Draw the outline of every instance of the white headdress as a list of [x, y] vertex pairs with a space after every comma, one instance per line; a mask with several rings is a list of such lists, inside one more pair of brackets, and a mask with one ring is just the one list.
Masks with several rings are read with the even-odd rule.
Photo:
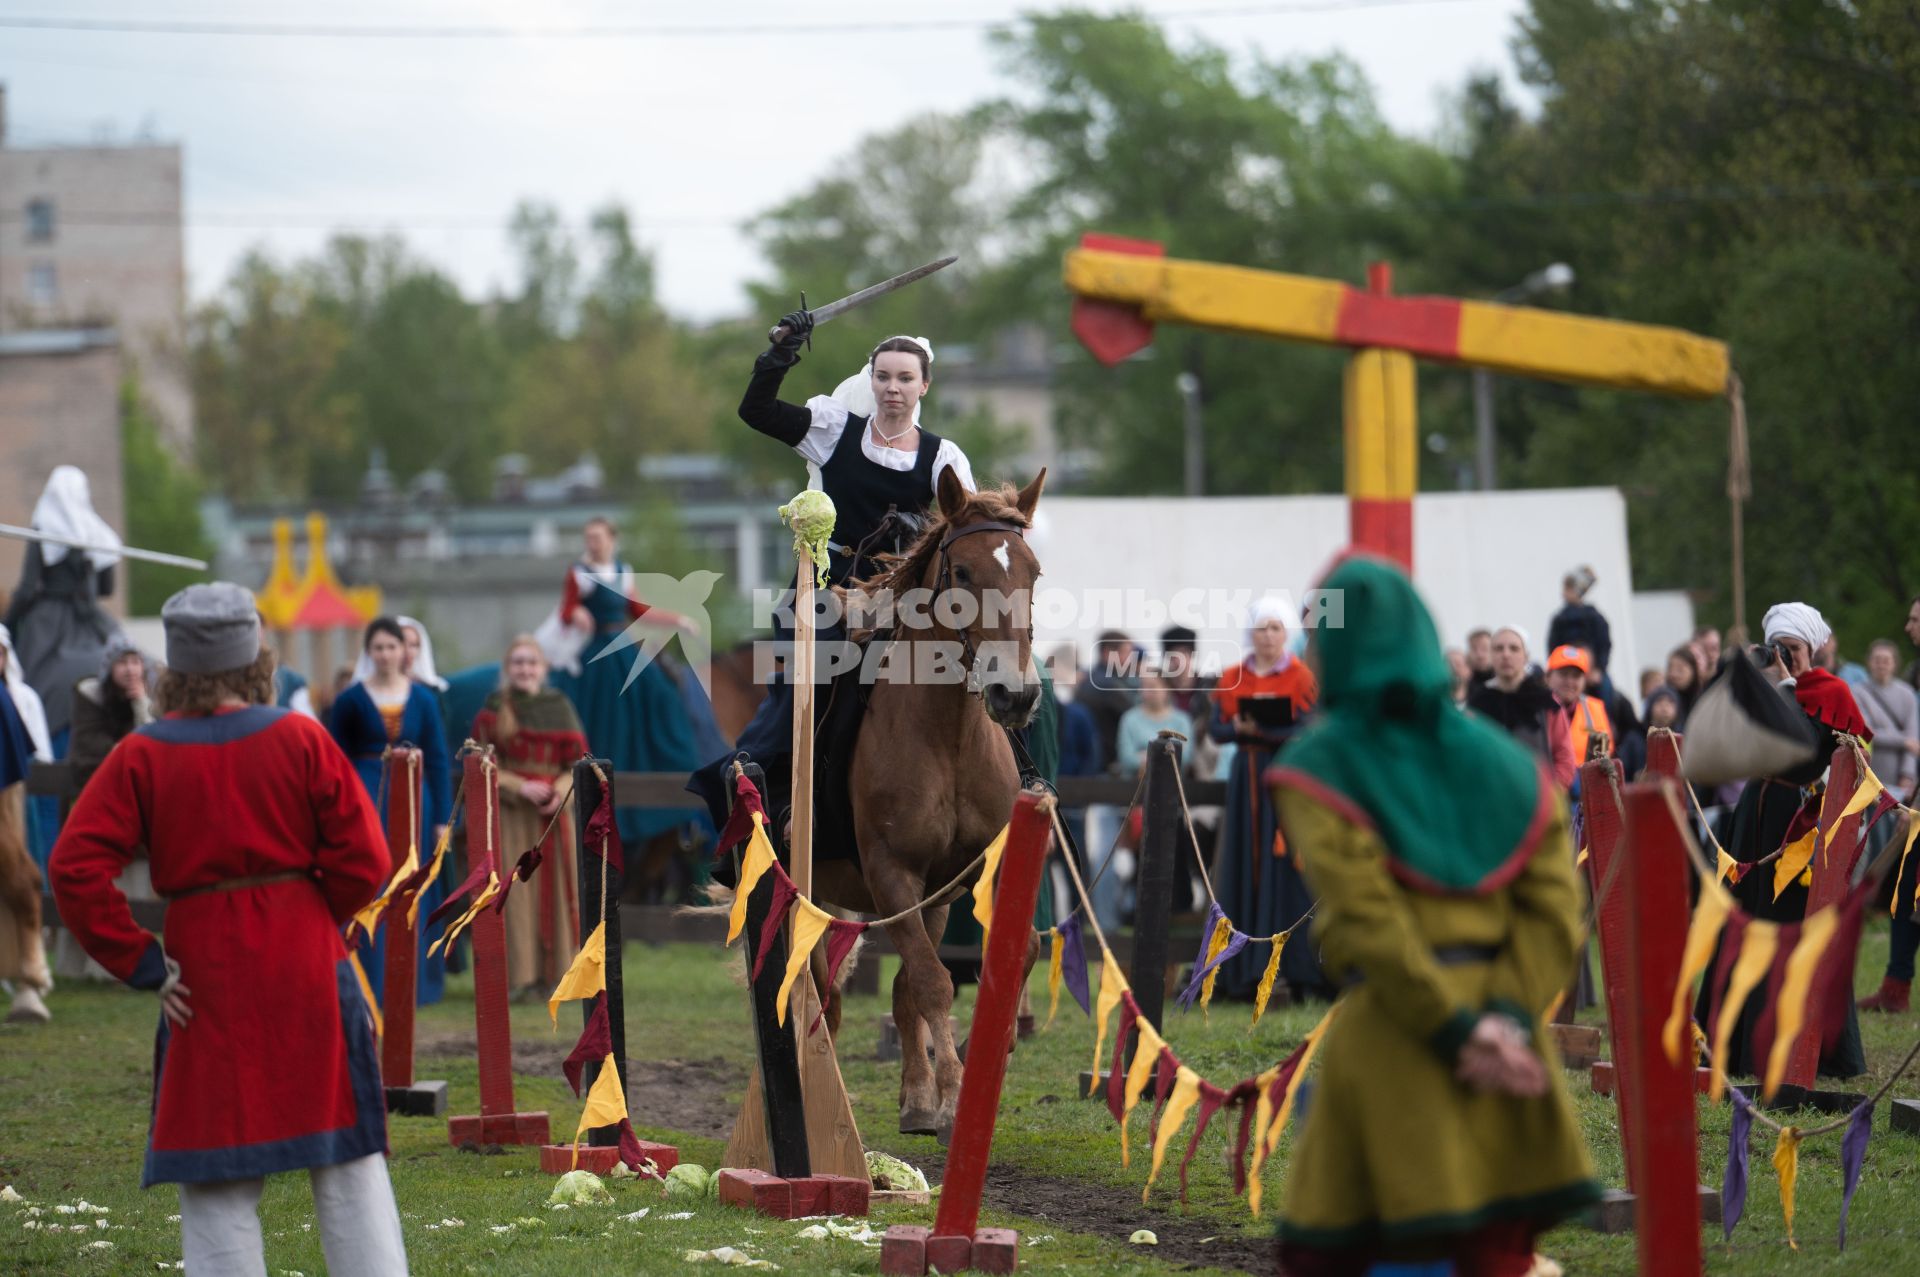
[[1795, 601], [1775, 605], [1767, 611], [1763, 619], [1764, 641], [1771, 642], [1779, 637], [1793, 637], [1805, 642], [1811, 651], [1818, 651], [1831, 637], [1831, 631], [1818, 610], [1802, 602]]
[[[109, 549], [88, 551], [93, 568], [101, 572], [118, 562], [122, 539], [95, 511], [91, 503], [89, 482], [84, 472], [72, 465], [55, 466], [31, 515], [31, 524], [37, 530]], [[44, 563], [49, 566], [62, 562], [71, 551], [69, 546], [43, 541], [40, 548]]]
[[5, 649], [4, 672], [6, 689], [20, 714], [33, 746], [35, 759], [44, 762], [54, 761], [50, 745], [50, 735], [43, 703], [36, 690], [28, 684], [8, 627], [0, 623], [0, 646]]
[[[831, 398], [846, 407], [849, 413], [871, 418], [877, 409], [871, 386], [873, 371], [871, 358], [860, 372], [846, 379], [833, 391]], [[930, 341], [923, 337], [904, 335], [896, 335], [885, 340], [908, 340], [918, 345], [926, 354], [929, 364], [935, 360]], [[913, 410], [914, 426], [919, 426], [920, 404], [916, 403]]]
[[[445, 679], [436, 674], [431, 637], [424, 625], [414, 618], [397, 614], [393, 619], [402, 629], [411, 629], [420, 639], [420, 650], [408, 672], [410, 678], [438, 691], [445, 691], [449, 685]], [[363, 682], [372, 677], [374, 670], [371, 658], [363, 646], [354, 670], [354, 682]]]

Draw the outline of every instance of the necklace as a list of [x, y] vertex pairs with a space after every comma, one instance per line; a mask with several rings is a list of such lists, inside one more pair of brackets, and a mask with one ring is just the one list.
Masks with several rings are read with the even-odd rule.
[[879, 425], [879, 418], [877, 413], [871, 424], [871, 428], [876, 437], [884, 443], [891, 443], [902, 438], [917, 429], [917, 423], [910, 418], [906, 427], [894, 434], [887, 434], [881, 431]]

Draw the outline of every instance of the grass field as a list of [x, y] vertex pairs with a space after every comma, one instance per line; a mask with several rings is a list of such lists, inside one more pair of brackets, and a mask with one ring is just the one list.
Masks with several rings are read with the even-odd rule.
[[[55, 993], [50, 1027], [0, 1026], [0, 1184], [10, 1184], [27, 1202], [0, 1206], [0, 1272], [154, 1273], [180, 1259], [175, 1192], [139, 1190], [155, 1000], [112, 987], [65, 984]], [[1022, 1045], [1010, 1064], [984, 1221], [1021, 1229], [1023, 1270], [1117, 1273], [1266, 1270], [1271, 1220], [1254, 1221], [1231, 1189], [1224, 1158], [1229, 1123], [1217, 1120], [1194, 1163], [1189, 1211], [1181, 1214], [1171, 1168], [1142, 1207], [1144, 1121], [1136, 1116], [1133, 1167], [1121, 1167], [1117, 1132], [1101, 1104], [1076, 1097], [1076, 1075], [1091, 1062], [1091, 1027], [1068, 998], [1054, 1027]], [[877, 1250], [847, 1240], [800, 1241], [801, 1225], [764, 1220], [705, 1201], [666, 1200], [652, 1182], [610, 1181], [615, 1205], [557, 1211], [545, 1206], [551, 1184], [528, 1149], [486, 1156], [452, 1150], [440, 1121], [398, 1118], [392, 1123], [393, 1172], [414, 1273], [620, 1274], [680, 1271], [686, 1250], [732, 1245], [794, 1272], [877, 1272]], [[683, 1159], [713, 1166], [743, 1092], [751, 1047], [746, 1001], [735, 980], [738, 956], [702, 946], [628, 947], [625, 964], [631, 1104], [641, 1134], [678, 1144]], [[1920, 1271], [1920, 1139], [1889, 1132], [1883, 1105], [1852, 1214], [1848, 1251], [1835, 1251], [1840, 1182], [1838, 1133], [1803, 1147], [1795, 1227], [1801, 1251], [1789, 1251], [1771, 1168], [1771, 1132], [1755, 1129], [1748, 1213], [1730, 1246], [1708, 1233], [1707, 1271], [1717, 1274]], [[1312, 1008], [1278, 1008], [1250, 1035], [1246, 1006], [1219, 1004], [1210, 1016], [1175, 1013], [1165, 1029], [1184, 1059], [1213, 1081], [1228, 1084], [1283, 1055], [1318, 1017]], [[865, 1142], [937, 1172], [943, 1154], [933, 1139], [895, 1133], [898, 1066], [873, 1061], [883, 999], [849, 999], [839, 1051]], [[565, 1007], [555, 1032], [542, 1004], [513, 1008], [519, 1108], [548, 1110], [557, 1139], [571, 1134], [580, 1111], [557, 1068], [579, 1029], [578, 1007]], [[478, 1111], [470, 984], [455, 978], [446, 1001], [421, 1013], [419, 1076], [449, 1081], [454, 1113]], [[315, 1275], [325, 1269], [304, 1180], [285, 1175], [270, 1183], [263, 1207], [270, 1272]], [[1632, 1273], [1633, 1242], [1567, 1226], [1542, 1245], [1573, 1274]], [[1623, 1180], [1614, 1107], [1570, 1076], [1594, 1159], [1607, 1183]], [[1920, 1032], [1920, 1017], [1865, 1017], [1873, 1089]], [[1717, 1186], [1724, 1165], [1729, 1109], [1702, 1105], [1701, 1178]], [[1869, 931], [1859, 971], [1863, 989], [1877, 981], [1886, 946], [1884, 925]], [[1287, 1143], [1267, 1173], [1268, 1211], [1284, 1197]], [[873, 1223], [930, 1222], [930, 1207], [882, 1210]], [[1129, 1247], [1128, 1235], [1144, 1226], [1161, 1235], [1159, 1248]], [[1044, 963], [1033, 982], [1037, 1008], [1045, 1019]], [[1920, 1095], [1920, 1077], [1897, 1085], [1894, 1095]], [[972, 1005], [967, 990], [955, 1010], [964, 1018]]]

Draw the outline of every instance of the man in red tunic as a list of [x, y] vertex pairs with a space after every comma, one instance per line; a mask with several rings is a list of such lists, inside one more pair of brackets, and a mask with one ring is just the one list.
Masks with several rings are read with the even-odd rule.
[[[407, 1271], [402, 1233], [385, 1163], [385, 1109], [372, 1018], [340, 933], [343, 924], [377, 895], [391, 868], [377, 814], [346, 758], [314, 719], [272, 707], [273, 654], [262, 649], [254, 597], [236, 584], [188, 586], [163, 607], [168, 667], [155, 696], [163, 716], [120, 742], [82, 793], [55, 846], [49, 868], [60, 915], [91, 956], [134, 988], [158, 990], [163, 1014], [157, 1031], [153, 1109], [142, 1185], [178, 1182], [186, 1270], [207, 1275], [265, 1272], [257, 1207], [266, 1173], [309, 1169], [329, 1270], [382, 1277]], [[148, 850], [154, 889], [169, 902], [164, 939], [140, 929], [114, 880], [140, 846]]]

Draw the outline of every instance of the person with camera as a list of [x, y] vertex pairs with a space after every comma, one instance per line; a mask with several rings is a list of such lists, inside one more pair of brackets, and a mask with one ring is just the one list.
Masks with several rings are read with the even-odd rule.
[[[1801, 921], [1805, 915], [1811, 881], [1811, 867], [1778, 884], [1783, 858], [1770, 860], [1774, 853], [1816, 838], [1824, 775], [1843, 734], [1870, 741], [1873, 736], [1846, 681], [1814, 665], [1814, 656], [1832, 635], [1818, 610], [1802, 602], [1787, 602], [1770, 607], [1763, 620], [1764, 643], [1747, 652], [1769, 679], [1791, 696], [1816, 727], [1820, 745], [1810, 760], [1775, 776], [1749, 781], [1735, 807], [1725, 845], [1734, 860], [1748, 864], [1765, 861], [1730, 888], [1743, 911], [1754, 917], [1783, 925]], [[1850, 1007], [1846, 1029], [1830, 1051], [1823, 1051], [1818, 1069], [1822, 1076], [1851, 1077], [1866, 1070], [1857, 1020]], [[1763, 990], [1751, 997], [1736, 1026], [1727, 1069], [1732, 1076], [1754, 1075], [1762, 1063], [1753, 1052], [1753, 1032], [1764, 1004]], [[1695, 1015], [1706, 1017], [1708, 990], [1703, 988]]]

